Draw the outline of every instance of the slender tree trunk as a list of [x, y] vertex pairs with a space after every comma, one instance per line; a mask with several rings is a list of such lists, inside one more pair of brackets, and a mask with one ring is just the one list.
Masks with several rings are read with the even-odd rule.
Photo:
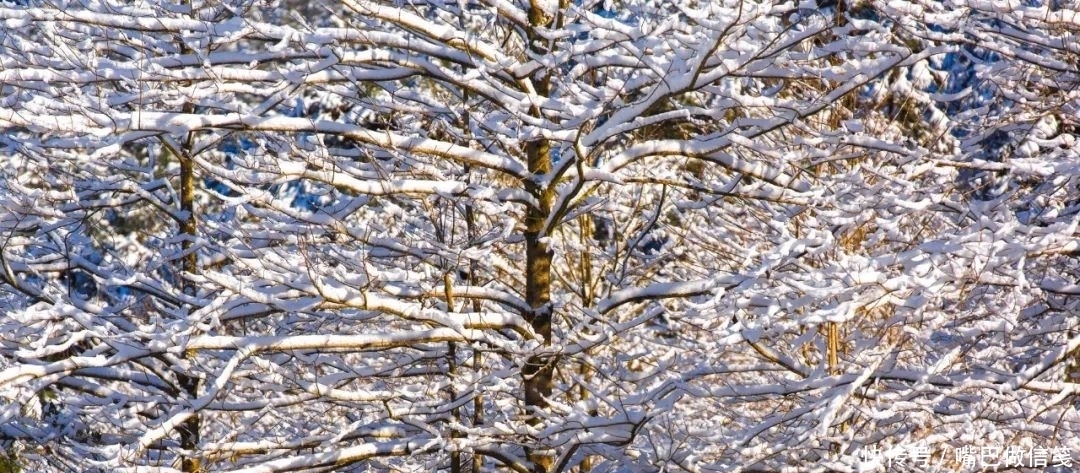
[[[551, 347], [553, 308], [551, 302], [551, 289], [553, 253], [548, 242], [546, 224], [551, 213], [554, 199], [554, 183], [525, 181], [525, 190], [536, 198], [537, 206], [528, 208], [526, 219], [525, 239], [526, 247], [526, 302], [530, 308], [525, 317], [539, 336], [544, 347]], [[522, 371], [526, 405], [531, 417], [530, 424], [540, 425], [554, 387], [553, 376], [557, 360], [550, 356], [534, 355], [528, 359]], [[530, 0], [529, 17], [530, 27], [527, 37], [530, 49], [539, 54], [546, 54], [547, 40], [537, 32], [551, 24], [553, 17], [538, 0]], [[533, 177], [548, 175], [552, 168], [550, 142], [542, 138], [528, 142], [525, 146], [528, 169]], [[555, 460], [554, 453], [543, 448], [530, 448], [525, 452], [538, 472], [548, 472], [553, 469]], [[547, 96], [550, 92], [550, 78], [547, 71], [540, 70], [532, 79], [532, 84], [539, 96]], [[540, 118], [543, 112], [536, 106], [531, 113]]]
[[[580, 265], [581, 281], [580, 293], [583, 307], [592, 307], [595, 287], [592, 268], [593, 264], [590, 251], [581, 251]], [[578, 363], [578, 374], [582, 383], [578, 387], [579, 400], [585, 401], [592, 397], [586, 384], [592, 377], [593, 371], [587, 360], [591, 350], [587, 350], [581, 355], [585, 358]], [[591, 233], [594, 224], [592, 219], [587, 213], [579, 217], [579, 242], [583, 248], [591, 248]], [[577, 467], [577, 473], [587, 473], [592, 470], [594, 459], [590, 456], [586, 456]], [[599, 412], [595, 409], [590, 409], [587, 414], [596, 418]]]
[[[454, 403], [457, 397], [457, 393], [453, 386], [453, 384], [458, 373], [457, 354], [457, 344], [454, 342], [448, 342], [448, 351], [447, 355], [448, 367], [448, 373], [450, 380], [449, 396], [450, 402]], [[454, 268], [449, 268], [444, 274], [444, 289], [445, 301], [447, 305], [447, 312], [454, 312], [455, 304], [452, 277], [450, 273]], [[451, 473], [462, 473], [462, 461], [461, 454], [456, 445], [453, 445], [450, 455], [450, 469]], [[452, 418], [459, 424], [463, 424], [461, 413], [459, 406], [452, 408]], [[453, 439], [462, 438], [462, 433], [456, 430], [451, 430], [450, 437]]]
[[[543, 227], [551, 210], [553, 195], [550, 186], [539, 186], [530, 182], [526, 184], [527, 190], [538, 198], [540, 208], [531, 208], [528, 212], [525, 235], [526, 247], [526, 301], [530, 308], [527, 318], [533, 329], [542, 339], [543, 346], [550, 346], [552, 333], [551, 276], [553, 254], [547, 242]], [[550, 357], [537, 355], [529, 358], [523, 372], [526, 406], [532, 410], [533, 424], [539, 424], [541, 413], [549, 406], [547, 399], [552, 393], [555, 360]], [[545, 140], [528, 143], [527, 150], [530, 171], [535, 175], [542, 175], [550, 170], [550, 146]], [[542, 451], [533, 451], [528, 454], [540, 471], [549, 471], [554, 461], [553, 455]]]
[[[484, 422], [483, 407], [484, 397], [477, 391], [473, 401], [473, 409], [474, 409], [472, 422], [474, 426], [479, 426]], [[472, 473], [479, 473], [483, 465], [483, 456], [478, 453], [473, 453], [472, 460]], [[478, 370], [482, 366], [483, 360], [482, 352], [478, 350], [474, 350], [473, 355], [473, 361], [474, 369]], [[477, 306], [480, 303], [476, 302]]]
[[[187, 276], [197, 274], [197, 255], [193, 248], [197, 233], [197, 222], [195, 208], [195, 167], [193, 157], [194, 133], [188, 133], [182, 150], [176, 150], [180, 164], [180, 198], [181, 210], [184, 215], [181, 225], [183, 257], [181, 263], [182, 271], [181, 280], [182, 290], [186, 296], [193, 297], [198, 293], [195, 285]], [[200, 415], [195, 413], [178, 427], [181, 448], [184, 453], [181, 462], [181, 471], [188, 473], [202, 473], [201, 461], [197, 453], [200, 440]], [[189, 400], [198, 398], [199, 378], [181, 372], [177, 377], [180, 387]], [[197, 112], [194, 103], [186, 102], [183, 106], [183, 112], [189, 114]], [[183, 54], [193, 53], [188, 44], [181, 40], [179, 47]], [[185, 352], [183, 356], [187, 361], [194, 358], [195, 352]], [[186, 5], [191, 6], [191, 2], [187, 0]]]
[[[183, 256], [181, 264], [183, 272], [188, 276], [197, 273], [197, 260], [196, 253], [192, 248], [197, 231], [197, 224], [194, 206], [194, 161], [187, 153], [191, 150], [189, 145], [179, 156], [181, 167], [180, 185], [181, 199], [181, 209], [185, 215], [181, 227]], [[202, 472], [200, 459], [196, 453], [200, 442], [200, 419], [197, 412], [178, 427], [181, 448], [185, 452], [181, 464], [181, 471], [188, 473]], [[181, 373], [177, 378], [181, 388], [190, 400], [198, 397], [199, 378]], [[185, 276], [181, 276], [183, 292], [188, 296], [193, 296], [197, 293], [194, 284]], [[195, 356], [193, 352], [184, 352], [184, 358], [190, 360]]]
[[826, 326], [827, 330], [827, 358], [828, 370], [830, 375], [836, 375], [840, 374], [838, 360], [840, 343], [839, 324], [836, 322], [827, 322]]
[[[473, 409], [472, 426], [480, 426], [484, 422], [483, 407], [484, 399], [480, 391], [478, 389], [473, 398]], [[472, 204], [467, 204], [465, 208], [466, 230], [469, 241], [475, 241], [477, 234], [475, 219], [475, 211]], [[477, 265], [475, 261], [469, 261], [469, 269], [465, 278], [466, 284], [470, 286], [478, 285], [477, 278]], [[483, 456], [478, 453], [472, 453], [472, 473], [479, 473], [483, 465]], [[479, 371], [483, 365], [483, 355], [481, 351], [474, 348], [473, 353], [473, 371]], [[472, 311], [477, 314], [483, 309], [479, 299], [472, 298]], [[465, 165], [465, 174], [470, 175], [470, 168]], [[468, 125], [468, 118], [466, 114], [466, 125]], [[467, 103], [468, 95], [464, 95]]]

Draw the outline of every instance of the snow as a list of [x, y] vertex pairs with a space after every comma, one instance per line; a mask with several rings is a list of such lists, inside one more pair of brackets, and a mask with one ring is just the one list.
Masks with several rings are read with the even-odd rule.
[[[548, 451], [569, 470], [590, 457], [594, 471], [734, 471], [744, 468], [884, 471], [886, 462], [857, 462], [849, 453], [868, 445], [890, 453], [912, 442], [999, 447], [1010, 441], [1080, 448], [1071, 367], [1076, 350], [1078, 183], [1074, 10], [1012, 1], [960, 1], [950, 5], [883, 0], [849, 11], [843, 26], [819, 2], [625, 2], [616, 10], [550, 1], [410, 4], [354, 0], [324, 9], [194, 9], [152, 2], [0, 7], [0, 309], [0, 447], [34, 470], [176, 471], [185, 455], [179, 430], [199, 418], [198, 453], [212, 471], [361, 470], [448, 471], [454, 453], [483, 456], [483, 469], [535, 470], [530, 457]], [[550, 250], [552, 270], [528, 273], [530, 243]], [[527, 35], [533, 5], [553, 21]], [[524, 233], [537, 220], [546, 225], [540, 236]], [[549, 156], [529, 152], [549, 144]]]

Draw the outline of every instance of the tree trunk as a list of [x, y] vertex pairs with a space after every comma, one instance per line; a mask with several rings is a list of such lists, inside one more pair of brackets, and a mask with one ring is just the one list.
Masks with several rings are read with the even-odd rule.
[[[195, 199], [195, 168], [192, 153], [194, 141], [194, 132], [189, 132], [181, 150], [176, 150], [180, 165], [180, 188], [181, 210], [184, 215], [181, 225], [183, 255], [181, 263], [181, 280], [182, 290], [186, 296], [193, 297], [198, 293], [195, 285], [187, 276], [197, 274], [197, 256], [192, 247], [197, 235], [197, 222], [194, 203]], [[194, 413], [178, 427], [181, 448], [184, 453], [181, 462], [181, 470], [186, 473], [198, 473], [202, 471], [201, 462], [196, 453], [200, 442], [200, 418], [198, 413]], [[198, 398], [199, 378], [182, 372], [177, 375], [178, 384], [189, 400]], [[183, 113], [196, 113], [196, 108], [193, 102], [186, 102], [183, 106]], [[182, 41], [179, 45], [182, 53], [194, 53], [188, 45]], [[196, 353], [186, 351], [183, 355], [186, 360], [192, 360]]]
[[[449, 386], [449, 402], [454, 403], [457, 397], [457, 393], [453, 386], [458, 373], [457, 364], [457, 346], [455, 342], [448, 342], [447, 362], [448, 364], [448, 374], [450, 379]], [[452, 277], [450, 273], [452, 267], [443, 274], [444, 284], [444, 294], [448, 313], [455, 312], [455, 302], [454, 298]], [[458, 445], [453, 445], [450, 455], [450, 473], [462, 473], [462, 460]], [[460, 407], [453, 407], [451, 411], [454, 421], [460, 425], [464, 424], [461, 414]], [[454, 428], [450, 433], [451, 439], [457, 439], [463, 437], [462, 433]]]
[[[179, 156], [181, 167], [180, 185], [181, 195], [181, 208], [185, 216], [180, 229], [183, 235], [182, 248], [184, 253], [181, 264], [183, 273], [187, 275], [195, 274], [197, 270], [197, 261], [196, 252], [192, 250], [197, 228], [194, 205], [194, 163], [191, 157], [186, 154], [191, 150], [186, 148]], [[200, 420], [197, 412], [177, 427], [180, 437], [180, 445], [184, 452], [181, 464], [181, 470], [186, 473], [197, 473], [201, 471], [201, 461], [195, 453], [198, 449], [200, 433]], [[179, 385], [189, 399], [198, 398], [199, 378], [181, 373], [177, 377]], [[187, 296], [194, 296], [196, 292], [194, 284], [185, 276], [181, 276], [183, 291]], [[184, 358], [190, 360], [194, 353], [184, 352]]]
[[[537, 199], [537, 207], [531, 207], [527, 210], [525, 235], [526, 251], [526, 301], [530, 309], [526, 316], [533, 330], [542, 338], [541, 342], [544, 347], [551, 346], [553, 308], [551, 304], [551, 282], [553, 254], [548, 242], [546, 224], [551, 213], [554, 199], [554, 183], [525, 181], [525, 189]], [[542, 423], [543, 413], [549, 405], [547, 399], [553, 393], [553, 378], [556, 358], [546, 355], [534, 355], [528, 359], [522, 371], [526, 405], [532, 426]], [[543, 176], [551, 171], [550, 143], [547, 139], [539, 138], [525, 144], [528, 169], [533, 177]], [[545, 39], [536, 31], [550, 24], [552, 17], [537, 0], [531, 0], [529, 12], [530, 27], [528, 34], [529, 47], [536, 53], [543, 54], [547, 48]], [[555, 454], [545, 448], [527, 448], [526, 454], [537, 472], [550, 472], [554, 466]], [[540, 96], [547, 96], [550, 91], [550, 78], [547, 71], [540, 70], [532, 78], [533, 87]], [[536, 106], [531, 112], [538, 117], [542, 116], [542, 111]]]
[[[526, 318], [536, 333], [541, 337], [543, 346], [550, 346], [552, 333], [551, 276], [553, 254], [545, 237], [544, 227], [551, 210], [553, 195], [550, 185], [540, 186], [528, 181], [526, 189], [539, 199], [539, 208], [530, 209], [527, 216], [525, 237], [526, 245], [526, 301], [530, 308]], [[532, 417], [530, 422], [534, 425], [541, 423], [541, 412], [549, 405], [547, 400], [553, 390], [554, 359], [548, 356], [535, 355], [529, 358], [522, 372], [524, 384], [526, 405]], [[544, 139], [527, 144], [529, 170], [535, 175], [542, 175], [550, 170], [550, 146]], [[549, 471], [554, 462], [553, 455], [544, 451], [529, 451], [529, 457], [536, 465], [539, 471]]]
[[[476, 229], [474, 206], [468, 203], [465, 207], [465, 216], [468, 241], [475, 241], [478, 233]], [[473, 400], [473, 412], [472, 425], [477, 427], [483, 424], [484, 419], [483, 410], [484, 397], [478, 390]], [[474, 260], [469, 262], [469, 267], [466, 277], [466, 284], [470, 286], [477, 285], [477, 264]], [[479, 473], [483, 465], [483, 458], [481, 454], [474, 452], [472, 456], [472, 472]], [[479, 370], [483, 365], [483, 352], [474, 348], [473, 353], [473, 370]], [[473, 312], [479, 313], [483, 308], [479, 299], [473, 298], [472, 307]], [[470, 172], [470, 168], [466, 166], [464, 171], [467, 176]], [[468, 103], [467, 93], [465, 103]]]

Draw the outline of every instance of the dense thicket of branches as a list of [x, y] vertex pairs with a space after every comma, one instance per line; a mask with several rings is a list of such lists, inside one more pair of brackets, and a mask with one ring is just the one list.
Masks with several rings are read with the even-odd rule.
[[348, 0], [323, 7], [237, 0], [176, 3], [153, 1], [20, 2], [0, 9], [0, 471], [533, 471], [717, 471], [885, 469], [855, 453], [923, 443], [939, 458], [952, 446], [1080, 447], [1072, 357], [1079, 347], [1077, 266], [1080, 13], [1070, 2], [842, 2], [482, 0], [449, 2]]

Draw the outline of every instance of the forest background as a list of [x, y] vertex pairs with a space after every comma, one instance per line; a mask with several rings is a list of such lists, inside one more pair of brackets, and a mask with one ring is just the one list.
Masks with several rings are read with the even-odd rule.
[[971, 446], [1033, 448], [1080, 450], [1078, 394], [1080, 165], [1080, 13], [1072, 0], [879, 1], [617, 0], [183, 1], [20, 0], [0, 4], [0, 472], [649, 471], [885, 471], [889, 457], [858, 456], [921, 445], [942, 461], [911, 470], [962, 471], [949, 449]]

